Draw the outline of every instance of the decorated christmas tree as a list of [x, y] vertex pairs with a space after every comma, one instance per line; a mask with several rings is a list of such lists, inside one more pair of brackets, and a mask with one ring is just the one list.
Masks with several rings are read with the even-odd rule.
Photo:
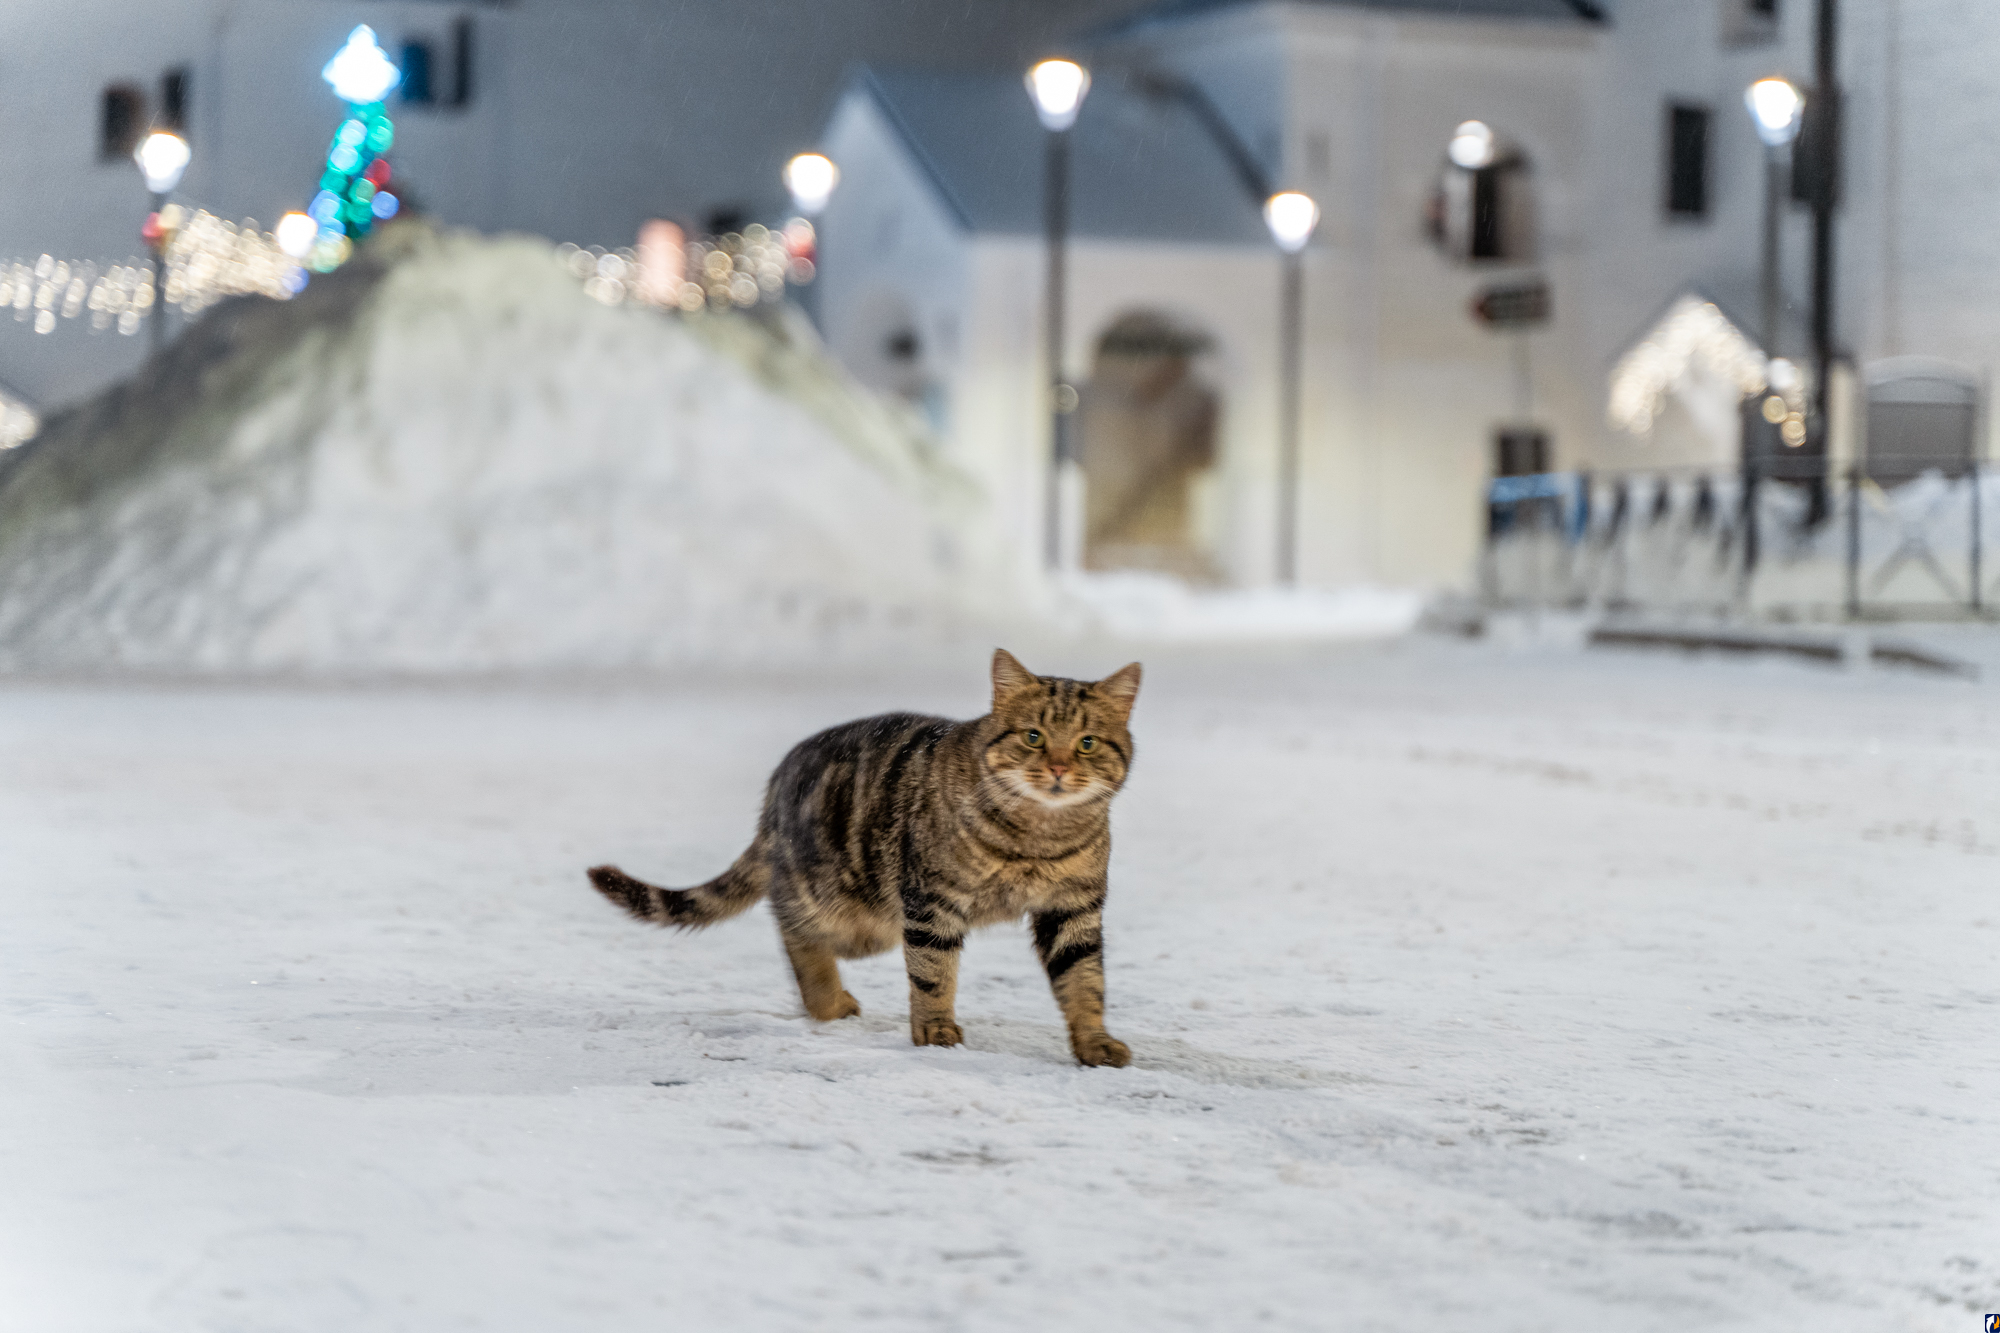
[[401, 73], [377, 44], [374, 31], [365, 24], [354, 29], [344, 47], [327, 63], [321, 75], [348, 106], [349, 114], [334, 133], [316, 195], [306, 211], [319, 228], [305, 263], [316, 272], [329, 272], [347, 259], [355, 242], [366, 236], [376, 221], [394, 216], [400, 203], [390, 188], [391, 170], [386, 154], [393, 144], [394, 131], [383, 101], [401, 80]]

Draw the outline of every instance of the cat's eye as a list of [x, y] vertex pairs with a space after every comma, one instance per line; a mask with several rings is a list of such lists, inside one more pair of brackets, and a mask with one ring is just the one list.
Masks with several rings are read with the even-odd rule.
[[1032, 748], [1039, 748], [1043, 745], [1044, 739], [1043, 735], [1039, 730], [1030, 729], [1025, 732], [1024, 737], [1026, 744]]
[[1078, 741], [1076, 748], [1078, 752], [1087, 754], [1093, 752], [1097, 745], [1097, 739], [1093, 736], [1084, 736]]

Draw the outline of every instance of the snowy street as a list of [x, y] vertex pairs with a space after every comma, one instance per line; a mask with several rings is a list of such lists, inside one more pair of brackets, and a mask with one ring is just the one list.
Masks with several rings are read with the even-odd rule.
[[[983, 711], [986, 644], [951, 669], [833, 680], [690, 677], [613, 686], [188, 686], [0, 681], [0, 1320], [5, 1333], [1026, 1329], [1975, 1330], [2000, 1291], [2000, 682], [1416, 640], [1291, 654], [1149, 653], [1106, 919], [1110, 1030], [1134, 1049], [1131, 1069], [1078, 1069], [1023, 928], [986, 931], [967, 946], [959, 1008], [966, 1048], [913, 1049], [898, 955], [843, 965], [864, 1016], [823, 1027], [805, 1019], [765, 908], [699, 936], [636, 926], [589, 889], [582, 868], [606, 860], [663, 884], [708, 878], [746, 844], [767, 772], [791, 744], [825, 725], [883, 710]], [[1126, 658], [1024, 653], [1034, 670], [1101, 676]]]

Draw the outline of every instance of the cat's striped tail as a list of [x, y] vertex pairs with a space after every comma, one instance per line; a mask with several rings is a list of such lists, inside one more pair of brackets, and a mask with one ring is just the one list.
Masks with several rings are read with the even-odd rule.
[[616, 867], [607, 865], [590, 868], [586, 873], [595, 887], [608, 899], [636, 919], [681, 929], [698, 929], [725, 920], [749, 908], [765, 895], [764, 877], [748, 851], [730, 869], [709, 882], [683, 890], [656, 886], [631, 878]]

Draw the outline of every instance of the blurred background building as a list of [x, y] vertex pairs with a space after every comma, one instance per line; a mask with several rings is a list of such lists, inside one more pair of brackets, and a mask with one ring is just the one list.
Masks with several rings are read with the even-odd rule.
[[[986, 481], [1031, 553], [1039, 547], [1050, 455], [1043, 336], [1042, 130], [1019, 80], [1031, 59], [1062, 49], [1096, 76], [1076, 123], [1065, 362], [1079, 387], [1074, 559], [1242, 584], [1271, 578], [1281, 425], [1281, 259], [1258, 213], [1264, 194], [1286, 188], [1313, 196], [1323, 216], [1304, 254], [1298, 570], [1304, 583], [1462, 584], [1486, 530], [1486, 482], [1495, 474], [1687, 464], [1732, 467], [1745, 451], [1744, 389], [1729, 358], [1785, 356], [1812, 368], [1810, 212], [1788, 186], [1781, 202], [1777, 320], [1767, 330], [1759, 307], [1767, 154], [1743, 102], [1749, 83], [1775, 73], [1811, 90], [1823, 0], [1096, 0], [839, 0], [677, 6], [648, 0], [525, 0], [496, 4], [321, 0], [81, 0], [13, 5], [0, 19], [14, 188], [0, 200], [0, 255], [126, 256], [147, 203], [128, 151], [146, 125], [178, 123], [195, 150], [179, 197], [219, 214], [269, 220], [304, 203], [336, 109], [317, 72], [355, 22], [371, 23], [403, 67], [396, 166], [411, 203], [450, 223], [616, 247], [657, 216], [700, 230], [784, 219], [783, 161], [817, 147], [843, 169], [825, 214], [813, 313], [831, 348], [859, 379], [918, 407], [950, 456]], [[1976, 167], [1979, 126], [2000, 112], [2000, 11], [1911, 0], [1847, 0], [1837, 7], [1843, 110], [1829, 331], [1840, 360], [1805, 450], [1858, 452], [1890, 430], [1919, 452], [1991, 454], [1985, 387], [2000, 351], [1995, 181]], [[44, 410], [76, 399], [137, 364], [141, 341], [16, 326], [0, 337], [0, 386]]]

